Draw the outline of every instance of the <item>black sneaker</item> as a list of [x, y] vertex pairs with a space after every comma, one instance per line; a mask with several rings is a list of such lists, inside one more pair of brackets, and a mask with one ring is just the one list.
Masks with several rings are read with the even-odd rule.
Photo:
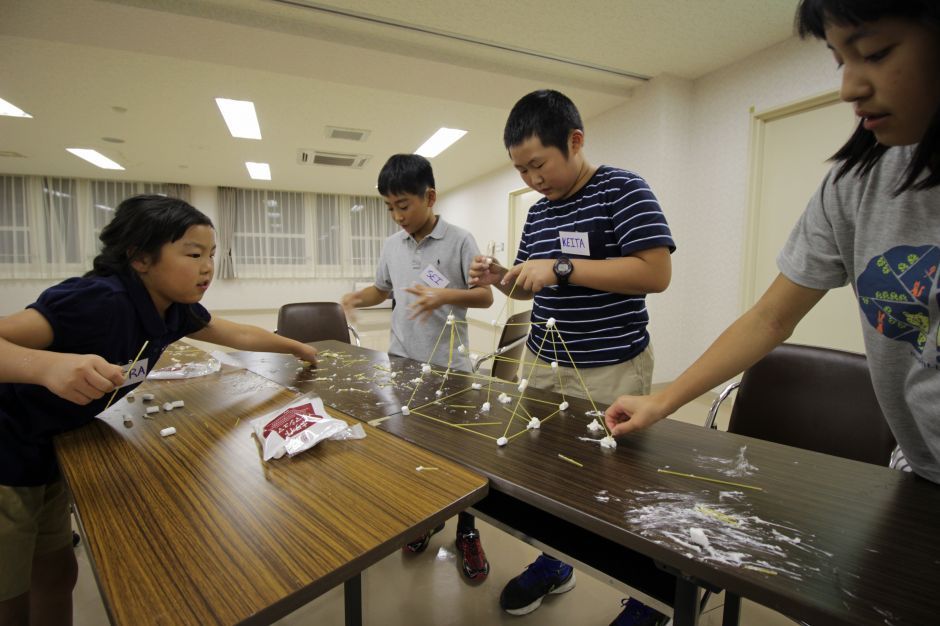
[[630, 598], [629, 600], [625, 599], [621, 601], [623, 608], [621, 612], [609, 626], [664, 626], [668, 623], [670, 618], [647, 606], [637, 600]]
[[403, 552], [419, 553], [423, 552], [427, 547], [430, 541], [432, 535], [444, 530], [444, 524], [442, 524], [437, 527], [430, 530], [415, 540], [404, 545], [402, 548]]
[[479, 532], [475, 529], [461, 533], [457, 533], [456, 544], [458, 550], [462, 556], [462, 570], [464, 574], [468, 579], [476, 581], [482, 581], [488, 575], [490, 567], [481, 543]]
[[500, 596], [500, 606], [506, 612], [515, 615], [525, 615], [537, 609], [546, 595], [563, 593], [575, 588], [575, 579], [573, 567], [562, 562], [542, 554], [535, 562], [529, 565], [523, 573], [509, 581], [504, 588]]

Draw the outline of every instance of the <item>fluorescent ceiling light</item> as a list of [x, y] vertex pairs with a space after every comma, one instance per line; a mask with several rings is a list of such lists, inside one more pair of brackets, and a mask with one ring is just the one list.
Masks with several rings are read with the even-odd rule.
[[17, 117], [32, 118], [32, 116], [14, 105], [0, 98], [0, 115]]
[[442, 152], [466, 134], [467, 131], [459, 129], [454, 129], [442, 127], [436, 132], [415, 151], [416, 154], [429, 158], [433, 158]]
[[269, 163], [247, 162], [245, 164], [252, 179], [259, 180], [271, 180], [271, 175]]
[[85, 160], [102, 169], [117, 170], [124, 170], [125, 168], [93, 149], [72, 148], [68, 148], [67, 151]]
[[261, 139], [261, 133], [253, 102], [220, 98], [215, 98], [218, 106], [231, 135], [236, 138]]

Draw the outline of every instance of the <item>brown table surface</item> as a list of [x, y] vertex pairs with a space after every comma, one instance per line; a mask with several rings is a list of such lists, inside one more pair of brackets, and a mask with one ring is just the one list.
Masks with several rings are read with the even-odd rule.
[[[87, 543], [87, 547], [111, 621], [118, 624], [200, 624], [270, 623], [344, 581], [396, 550], [409, 539], [480, 500], [487, 492], [487, 479], [463, 467], [374, 428], [367, 428], [366, 439], [346, 441], [325, 441], [295, 457], [263, 462], [248, 420], [291, 402], [297, 394], [249, 371], [223, 366], [221, 372], [187, 380], [147, 381], [136, 390], [134, 400], [121, 400], [91, 424], [58, 437], [55, 445]], [[145, 406], [183, 399], [185, 407], [143, 418]], [[178, 434], [161, 438], [160, 429], [174, 425]], [[123, 425], [122, 414], [132, 414], [132, 426]], [[144, 403], [141, 395], [153, 392], [156, 400]], [[440, 468], [435, 471], [415, 471], [418, 466]], [[287, 356], [295, 371], [300, 362]]]
[[[694, 579], [704, 581], [813, 624], [936, 624], [940, 613], [940, 595], [934, 592], [940, 569], [940, 487], [902, 472], [668, 420], [620, 441], [616, 450], [604, 449], [580, 437], [597, 437], [587, 430], [589, 403], [569, 396], [570, 408], [547, 419], [538, 430], [525, 431], [525, 419], [515, 419], [505, 448], [494, 444], [506, 427], [471, 427], [476, 433], [439, 423], [489, 422], [489, 417], [459, 407], [484, 402], [488, 390], [470, 391], [468, 380], [454, 375], [442, 384], [440, 376], [429, 376], [412, 397], [420, 363], [332, 341], [314, 343], [323, 353], [320, 370], [296, 372], [278, 355], [240, 353], [237, 358], [256, 372], [289, 386], [318, 392], [326, 403], [365, 420], [387, 414], [380, 428], [460, 463], [490, 478], [491, 499], [501, 494], [526, 503], [586, 530], [585, 541], [596, 535], [650, 557]], [[552, 413], [560, 396], [528, 388], [525, 407], [539, 417]], [[761, 491], [664, 474], [661, 468], [760, 487]], [[441, 402], [404, 417], [397, 411], [407, 402], [412, 408], [434, 400], [437, 388], [445, 390]], [[724, 474], [743, 451], [753, 469], [736, 477]], [[499, 390], [519, 396], [515, 385], [494, 385], [490, 399], [498, 416], [507, 414], [495, 399]], [[710, 539], [710, 550], [696, 548], [688, 529], [701, 528]], [[559, 453], [578, 462], [580, 467], [559, 457]]]

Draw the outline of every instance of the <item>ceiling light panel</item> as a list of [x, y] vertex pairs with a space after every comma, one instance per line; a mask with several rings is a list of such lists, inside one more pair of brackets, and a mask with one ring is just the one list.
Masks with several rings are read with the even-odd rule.
[[77, 148], [67, 148], [68, 152], [102, 169], [115, 170], [124, 170], [125, 168], [119, 164], [95, 150], [91, 149]]
[[217, 105], [230, 132], [233, 137], [259, 140], [262, 138], [259, 124], [253, 102], [220, 98], [215, 98]]
[[468, 132], [465, 130], [442, 127], [420, 146], [414, 153], [428, 158], [432, 158], [438, 155], [464, 136]]

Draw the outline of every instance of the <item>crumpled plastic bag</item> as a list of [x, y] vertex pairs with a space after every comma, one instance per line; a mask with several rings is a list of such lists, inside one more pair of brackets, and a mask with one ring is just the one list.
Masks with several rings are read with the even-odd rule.
[[256, 419], [251, 420], [255, 435], [262, 443], [263, 461], [280, 458], [285, 454], [291, 457], [313, 447], [325, 439], [341, 440], [365, 438], [366, 434], [360, 423], [350, 428], [345, 421], [329, 416], [325, 410], [321, 398], [306, 396], [288, 406], [280, 408]]

